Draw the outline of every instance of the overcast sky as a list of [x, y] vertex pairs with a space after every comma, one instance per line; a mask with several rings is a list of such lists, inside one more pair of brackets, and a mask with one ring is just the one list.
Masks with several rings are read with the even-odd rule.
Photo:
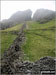
[[53, 0], [49, 1], [1, 1], [1, 20], [6, 19], [7, 19], [14, 13], [18, 11], [22, 11], [27, 9], [31, 9], [33, 13], [38, 9], [43, 8], [53, 10], [55, 11], [55, 1], [51, 1]]

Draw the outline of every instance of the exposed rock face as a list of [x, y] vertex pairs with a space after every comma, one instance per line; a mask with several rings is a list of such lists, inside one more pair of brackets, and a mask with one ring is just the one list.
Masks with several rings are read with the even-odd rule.
[[32, 11], [30, 9], [23, 11], [19, 11], [12, 15], [10, 19], [11, 20], [16, 22], [20, 21], [18, 22], [22, 22], [26, 21], [31, 20]]
[[1, 29], [5, 29], [13, 26], [20, 23], [31, 20], [32, 11], [30, 9], [23, 11], [19, 11], [12, 15], [9, 19], [5, 20], [4, 20], [1, 22], [0, 23]]
[[55, 18], [55, 12], [47, 9], [39, 9], [34, 13], [33, 20], [35, 21], [39, 21], [43, 23], [44, 22], [46, 22], [54, 18]]

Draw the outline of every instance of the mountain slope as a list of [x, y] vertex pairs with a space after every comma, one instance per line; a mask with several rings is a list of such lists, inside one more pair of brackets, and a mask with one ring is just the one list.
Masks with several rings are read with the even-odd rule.
[[[55, 30], [54, 26], [55, 28], [54, 20], [49, 21], [51, 22], [45, 23], [46, 26], [44, 26], [44, 24], [40, 24], [38, 22], [28, 22], [21, 27], [22, 30], [23, 28], [23, 32], [21, 32], [21, 34], [15, 39], [13, 43], [8, 49], [8, 52], [7, 50], [5, 54], [4, 52], [4, 58], [3, 56], [1, 63], [2, 61], [1, 69], [1, 73], [3, 74], [7, 73], [5, 74], [21, 74], [19, 75], [26, 74], [31, 74], [29, 75], [36, 74], [42, 74], [44, 70], [45, 71], [48, 71], [45, 73], [49, 74], [48, 73], [52, 74], [51, 70], [52, 71], [54, 71], [53, 73], [55, 74], [55, 62], [56, 62], [54, 58], [53, 58], [55, 55], [55, 46], [54, 48], [55, 44], [54, 46], [55, 42], [55, 38], [54, 36]], [[25, 56], [22, 57], [23, 51], [25, 55]], [[42, 29], [41, 27], [40, 29], [41, 25], [44, 27]], [[13, 30], [17, 27], [15, 27], [11, 29], [13, 29]], [[27, 28], [28, 29], [25, 29], [25, 25]], [[29, 62], [31, 61], [36, 61], [34, 62]], [[24, 44], [22, 43], [24, 40]], [[10, 29], [11, 31], [10, 27], [8, 30]], [[27, 59], [26, 60], [26, 61], [23, 60]], [[51, 24], [50, 26], [48, 25]], [[22, 50], [21, 48], [22, 45]], [[27, 27], [26, 25], [27, 23]], [[38, 26], [40, 25], [40, 27]], [[34, 26], [35, 25], [37, 26]], [[47, 57], [44, 57], [45, 56]], [[41, 60], [38, 60], [39, 59]]]
[[26, 31], [25, 29], [25, 34], [26, 40], [22, 47], [23, 52], [24, 50], [24, 56], [25, 54], [24, 59], [25, 61], [26, 59], [32, 61], [36, 61], [36, 60], [41, 58], [42, 57], [46, 56], [50, 56], [54, 57], [55, 55], [55, 20], [52, 20], [48, 22], [43, 24], [39, 24], [38, 22], [28, 22], [27, 24], [28, 26], [26, 27], [28, 27]]

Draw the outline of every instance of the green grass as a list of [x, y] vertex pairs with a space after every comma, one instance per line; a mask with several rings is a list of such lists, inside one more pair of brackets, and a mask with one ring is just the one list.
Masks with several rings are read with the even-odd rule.
[[17, 35], [12, 34], [8, 32], [7, 33], [5, 32], [1, 32], [1, 54], [4, 53], [5, 49], [6, 51], [15, 39], [17, 36]]
[[1, 31], [7, 31], [5, 32], [10, 31], [19, 31], [23, 24], [24, 23], [17, 25], [10, 28], [8, 28], [4, 30]]
[[55, 20], [53, 20], [46, 23], [42, 24], [41, 24], [38, 22], [32, 22], [34, 21], [27, 22], [28, 28], [31, 29], [41, 29], [53, 27], [55, 26]]
[[[35, 61], [41, 58], [42, 57], [46, 56], [50, 56], [54, 57], [55, 55], [55, 29], [53, 30], [51, 29], [55, 27], [55, 20], [50, 20], [52, 21], [42, 24], [38, 23], [40, 22], [36, 22], [30, 21], [25, 23], [27, 23], [27, 28], [28, 29], [24, 30], [26, 39], [23, 45], [22, 44], [22, 49], [25, 55], [23, 58], [23, 60], [26, 60]], [[7, 50], [9, 47], [13, 42], [17, 36], [16, 34], [13, 34], [10, 32], [15, 31], [19, 32], [19, 31], [21, 28], [23, 24], [18, 24], [20, 25], [17, 25], [13, 27], [0, 31], [1, 33], [1, 53], [3, 54], [5, 50]]]
[[[22, 46], [22, 48], [24, 52], [24, 54], [26, 54], [23, 59], [26, 60], [26, 59], [31, 61], [35, 61], [41, 58], [42, 57], [46, 56], [50, 56], [54, 57], [55, 55], [55, 30], [50, 29], [50, 28], [55, 27], [55, 21], [53, 20], [49, 22], [44, 24], [40, 24], [37, 22], [29, 22], [27, 23], [28, 27], [27, 31], [26, 29], [25, 31], [26, 41]], [[45, 31], [41, 29], [47, 29], [49, 30], [45, 30]]]
[[9, 47], [11, 45], [18, 35], [11, 33], [11, 32], [15, 31], [19, 32], [19, 31], [22, 26], [22, 24], [20, 24], [13, 27], [9, 28], [8, 28], [4, 30], [0, 30], [1, 36], [1, 54], [3, 54], [5, 50], [7, 50]]

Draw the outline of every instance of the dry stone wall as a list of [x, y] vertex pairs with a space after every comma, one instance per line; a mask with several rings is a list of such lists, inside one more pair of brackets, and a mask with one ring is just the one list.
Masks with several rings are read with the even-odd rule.
[[26, 25], [25, 23], [22, 27], [22, 31], [21, 29], [19, 33], [18, 32], [19, 35], [14, 41], [13, 43], [5, 53], [4, 54], [2, 59], [1, 57], [1, 74], [4, 75], [2, 74], [9, 75], [13, 75], [11, 74], [15, 75], [13, 74], [18, 75], [55, 75], [55, 66], [56, 60], [54, 58], [47, 56], [49, 57], [44, 57], [39, 60], [35, 62], [25, 61], [22, 60], [22, 56], [23, 54], [21, 49], [21, 45], [23, 41], [24, 39], [25, 41], [25, 36], [23, 31], [24, 29], [25, 27], [26, 29]]

